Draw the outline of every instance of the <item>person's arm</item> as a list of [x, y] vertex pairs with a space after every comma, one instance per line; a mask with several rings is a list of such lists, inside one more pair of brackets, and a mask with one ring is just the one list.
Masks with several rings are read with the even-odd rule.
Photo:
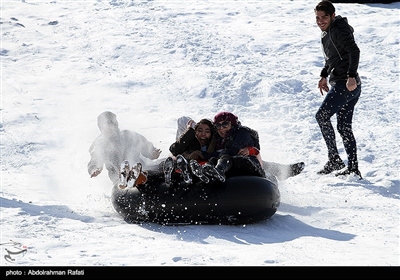
[[152, 160], [159, 158], [160, 154], [161, 154], [162, 150], [155, 147], [152, 142], [148, 141], [143, 135], [142, 143], [145, 143], [145, 147], [147, 148], [142, 149], [141, 152], [143, 156], [148, 158]]
[[360, 55], [360, 51], [354, 39], [353, 33], [349, 30], [342, 30], [339, 34], [338, 42], [344, 49], [348, 54], [349, 59], [349, 63], [347, 73], [348, 77], [355, 78], [356, 78], [358, 69]]
[[327, 64], [327, 60], [325, 60], [325, 64], [323, 68], [320, 73], [320, 79], [318, 83], [318, 87], [320, 91], [321, 95], [323, 95], [323, 91], [327, 92], [329, 91], [328, 82], [328, 73], [329, 65]]
[[[325, 94], [323, 92], [323, 91], [327, 92], [329, 91], [328, 82], [328, 78], [329, 74], [328, 72], [329, 66], [327, 58], [325, 56], [324, 62], [325, 60], [325, 63], [322, 69], [321, 69], [319, 82], [318, 83], [318, 87], [320, 91], [321, 95]], [[321, 43], [323, 48], [324, 48], [322, 39], [321, 38]], [[325, 50], [322, 51], [325, 53]]]
[[170, 145], [169, 151], [175, 156], [179, 154], [183, 154], [184, 152], [188, 152], [190, 147], [190, 143], [196, 139], [194, 128], [190, 127], [186, 129], [186, 130], [177, 141]]
[[87, 166], [88, 172], [91, 178], [94, 177], [98, 176], [102, 171], [103, 170], [104, 160], [103, 160], [100, 142], [101, 141], [95, 140], [89, 149], [90, 156], [91, 158]]
[[186, 116], [183, 116], [179, 118], [178, 117], [177, 124], [176, 140], [177, 141], [186, 130], [189, 122], [192, 121], [194, 122], [191, 118]]
[[238, 155], [240, 150], [247, 147], [251, 147], [255, 146], [254, 143], [253, 139], [250, 134], [246, 129], [243, 128], [238, 130], [235, 135], [232, 142], [222, 153], [223, 154], [227, 154], [233, 156]]
[[359, 63], [360, 51], [356, 43], [355, 43], [353, 34], [344, 33], [343, 38], [345, 49], [347, 51], [349, 58], [349, 66], [347, 72], [348, 80], [347, 78], [346, 86], [349, 91], [354, 91], [357, 87], [357, 82], [356, 80], [358, 68]]
[[132, 145], [131, 149], [139, 149], [140, 154], [145, 157], [149, 159], [153, 160], [158, 158], [162, 151], [154, 146], [152, 142], [150, 142], [147, 138], [140, 134], [136, 132], [127, 130], [123, 130], [122, 132], [121, 130], [121, 135], [122, 139], [125, 139], [125, 143], [130, 143], [131, 147]]
[[344, 26], [344, 27], [333, 33], [333, 37], [339, 48], [345, 52], [348, 56], [347, 79], [346, 86], [349, 91], [351, 91], [357, 88], [357, 74], [359, 62], [360, 55], [360, 51], [355, 41], [353, 33], [353, 29], [349, 26]]
[[263, 163], [261, 155], [259, 149], [258, 149], [255, 147], [246, 147], [241, 149], [240, 148], [238, 155], [247, 156], [255, 156], [259, 162], [262, 167], [263, 165]]

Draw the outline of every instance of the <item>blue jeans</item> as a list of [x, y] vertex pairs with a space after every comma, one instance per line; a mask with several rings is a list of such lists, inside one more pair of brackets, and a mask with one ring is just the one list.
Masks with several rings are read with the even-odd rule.
[[315, 116], [328, 149], [328, 157], [330, 161], [339, 155], [337, 148], [334, 129], [330, 120], [330, 118], [336, 113], [337, 121], [337, 128], [338, 132], [342, 138], [343, 142], [348, 158], [348, 165], [349, 169], [358, 169], [357, 150], [356, 141], [352, 129], [352, 120], [355, 106], [359, 99], [361, 92], [361, 83], [354, 91], [349, 91], [346, 87], [346, 81], [341, 81], [332, 86], [327, 94]]

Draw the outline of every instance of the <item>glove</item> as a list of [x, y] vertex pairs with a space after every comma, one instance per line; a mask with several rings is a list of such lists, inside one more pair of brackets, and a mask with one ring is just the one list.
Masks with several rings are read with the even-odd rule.
[[162, 151], [160, 149], [156, 149], [153, 151], [152, 158], [153, 159], [157, 159], [160, 155]]
[[92, 178], [97, 176], [101, 173], [102, 169], [103, 168], [97, 168], [91, 172], [90, 173], [90, 177]]
[[189, 120], [187, 124], [187, 128], [191, 128], [195, 129], [196, 123], [195, 121], [191, 119], [192, 120]]

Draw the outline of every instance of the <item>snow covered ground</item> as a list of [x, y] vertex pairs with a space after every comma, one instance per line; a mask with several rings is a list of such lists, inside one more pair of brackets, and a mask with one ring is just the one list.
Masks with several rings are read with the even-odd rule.
[[[320, 43], [320, 31], [315, 22], [314, 8], [319, 1], [191, 1], [118, 1], [2, 1], [1, 5], [1, 187], [0, 194], [1, 226], [0, 265], [6, 268], [40, 266], [343, 266], [399, 266], [399, 198], [399, 138], [399, 89], [400, 2], [389, 4], [336, 4], [337, 14], [348, 17], [361, 52], [359, 72], [363, 82], [362, 95], [356, 107], [353, 126], [358, 146], [360, 167], [364, 180], [315, 174], [327, 162], [327, 151], [314, 116], [323, 98], [316, 87], [323, 61]], [[196, 119], [213, 116], [220, 111], [230, 111], [238, 115], [243, 124], [258, 130], [261, 138], [261, 154], [265, 160], [283, 163], [306, 162], [305, 170], [299, 175], [280, 182], [281, 204], [276, 214], [269, 219], [256, 224], [236, 226], [209, 225], [163, 226], [156, 224], [126, 224], [110, 203], [111, 183], [105, 171], [96, 178], [90, 178], [86, 169], [89, 146], [99, 133], [96, 122], [97, 115], [106, 110], [116, 113], [121, 129], [137, 130], [164, 151], [160, 157], [168, 157], [168, 146], [175, 140], [177, 118], [186, 114]], [[343, 159], [347, 160], [339, 135], [337, 141]], [[22, 254], [10, 255], [6, 251], [24, 250]]]

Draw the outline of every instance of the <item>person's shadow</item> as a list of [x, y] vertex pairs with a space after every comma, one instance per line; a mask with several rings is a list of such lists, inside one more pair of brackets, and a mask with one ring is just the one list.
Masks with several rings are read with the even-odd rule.
[[81, 215], [76, 213], [72, 210], [66, 206], [60, 205], [48, 205], [40, 206], [30, 203], [23, 202], [19, 200], [13, 199], [7, 199], [0, 196], [0, 203], [1, 207], [6, 208], [19, 208], [22, 210], [17, 214], [21, 215], [38, 216], [42, 216], [44, 220], [51, 217], [60, 218], [66, 218], [70, 219], [77, 220], [88, 223], [93, 221], [94, 219], [93, 217]]
[[211, 236], [218, 239], [224, 239], [231, 242], [241, 244], [265, 244], [282, 243], [306, 236], [319, 237], [339, 241], [348, 241], [354, 238], [355, 235], [334, 230], [317, 228], [302, 222], [290, 215], [275, 214], [269, 219], [258, 223], [246, 225], [194, 225], [172, 226], [164, 226], [152, 223], [144, 223], [140, 225], [146, 229], [167, 234], [175, 235], [177, 239], [189, 242], [195, 242], [207, 244], [207, 239]]

